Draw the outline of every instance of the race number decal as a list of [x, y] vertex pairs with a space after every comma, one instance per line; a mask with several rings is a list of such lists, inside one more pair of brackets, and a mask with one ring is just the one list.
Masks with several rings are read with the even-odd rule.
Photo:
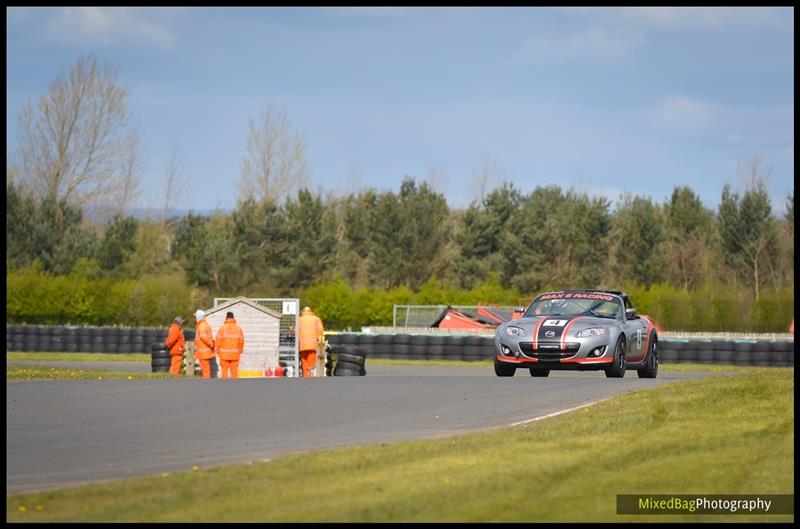
[[570, 320], [548, 320], [543, 323], [543, 326], [554, 326], [561, 327], [565, 326], [568, 322]]

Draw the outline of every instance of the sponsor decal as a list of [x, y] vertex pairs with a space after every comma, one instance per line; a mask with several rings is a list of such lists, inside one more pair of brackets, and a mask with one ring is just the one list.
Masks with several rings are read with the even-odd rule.
[[537, 346], [538, 342], [542, 342], [547, 341], [555, 345], [547, 348], [554, 349], [561, 348], [560, 343], [564, 334], [570, 323], [574, 318], [566, 319], [546, 319], [540, 320], [541, 325], [535, 328], [534, 347], [540, 349], [545, 348], [543, 344]]
[[538, 349], [541, 350], [547, 350], [545, 349], [554, 350], [559, 350], [560, 348], [560, 344], [544, 344], [544, 343], [538, 345]]
[[539, 297], [538, 300], [567, 299], [582, 299], [597, 300], [610, 301], [612, 302], [616, 300], [614, 296], [606, 294], [596, 293], [565, 293], [555, 293], [545, 294]]

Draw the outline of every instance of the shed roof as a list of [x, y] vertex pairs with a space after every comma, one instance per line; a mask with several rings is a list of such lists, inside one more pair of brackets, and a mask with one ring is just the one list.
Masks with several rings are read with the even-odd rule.
[[222, 311], [238, 303], [243, 303], [275, 318], [280, 319], [282, 315], [275, 311], [264, 306], [254, 302], [249, 299], [242, 296], [240, 296], [205, 311], [207, 315]]

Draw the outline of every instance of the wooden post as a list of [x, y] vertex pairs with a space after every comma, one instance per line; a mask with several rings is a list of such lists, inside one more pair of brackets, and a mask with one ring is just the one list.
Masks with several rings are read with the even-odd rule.
[[326, 351], [327, 341], [324, 341], [317, 344], [317, 360], [315, 368], [315, 376], [326, 376]]
[[185, 346], [184, 359], [184, 371], [186, 376], [195, 377], [195, 365], [194, 358], [195, 346], [194, 342], [187, 342]]

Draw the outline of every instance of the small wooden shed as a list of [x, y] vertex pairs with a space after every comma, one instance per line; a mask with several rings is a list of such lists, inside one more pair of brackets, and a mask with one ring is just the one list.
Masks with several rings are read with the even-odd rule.
[[[227, 312], [233, 312], [235, 320], [244, 333], [245, 346], [239, 362], [238, 373], [239, 377], [263, 377], [267, 367], [273, 370], [279, 365], [279, 354], [280, 314], [251, 300], [241, 296], [206, 310], [206, 319], [210, 325], [215, 338], [219, 330], [225, 322]], [[214, 357], [217, 362], [219, 357]]]

